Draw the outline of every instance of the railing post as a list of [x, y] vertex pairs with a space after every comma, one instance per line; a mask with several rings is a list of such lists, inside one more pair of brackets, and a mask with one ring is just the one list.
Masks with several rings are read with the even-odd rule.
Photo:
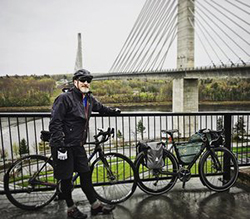
[[[230, 150], [231, 150], [231, 146], [232, 130], [232, 114], [228, 113], [227, 112], [224, 116], [224, 120], [225, 138], [225, 147]], [[227, 156], [226, 158], [224, 155], [223, 159], [224, 161], [223, 166], [224, 164], [224, 168], [223, 172], [224, 172], [223, 176], [223, 180], [229, 180], [230, 178], [230, 161]]]

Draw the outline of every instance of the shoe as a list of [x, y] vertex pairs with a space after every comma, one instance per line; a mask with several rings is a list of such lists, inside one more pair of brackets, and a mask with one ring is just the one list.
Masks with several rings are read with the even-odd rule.
[[115, 206], [113, 205], [108, 205], [100, 204], [100, 206], [94, 209], [91, 207], [91, 215], [104, 214], [108, 214], [114, 210], [115, 208]]
[[68, 211], [67, 214], [69, 218], [78, 219], [86, 219], [87, 217], [87, 215], [82, 213], [77, 207], [74, 207], [74, 208]]

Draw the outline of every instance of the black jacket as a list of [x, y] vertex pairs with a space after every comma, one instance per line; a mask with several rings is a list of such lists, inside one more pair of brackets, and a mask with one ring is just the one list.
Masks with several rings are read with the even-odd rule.
[[83, 94], [79, 90], [74, 87], [74, 88], [65, 93], [60, 94], [55, 100], [52, 109], [51, 120], [49, 125], [49, 129], [51, 133], [50, 146], [54, 147], [69, 146], [76, 146], [83, 145], [85, 142], [87, 137], [88, 125], [89, 120], [92, 111], [97, 112], [104, 114], [113, 114], [114, 110], [101, 104], [100, 102], [93, 97], [91, 93], [86, 94], [87, 100], [87, 110], [85, 113], [85, 108], [83, 104]]

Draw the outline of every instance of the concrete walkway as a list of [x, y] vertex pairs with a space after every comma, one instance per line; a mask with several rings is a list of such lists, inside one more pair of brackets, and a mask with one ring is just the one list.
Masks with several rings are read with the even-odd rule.
[[[74, 189], [73, 196], [80, 210], [88, 214], [88, 218], [97, 219], [169, 219], [209, 219], [246, 219], [250, 218], [250, 188], [241, 184], [236, 184], [229, 192], [217, 193], [209, 191], [208, 189], [201, 184], [198, 178], [193, 178], [186, 184], [186, 188], [182, 190], [182, 184], [179, 180], [174, 188], [166, 194], [159, 196], [151, 196], [144, 193], [138, 188], [133, 196], [128, 200], [118, 205], [111, 215], [102, 215], [91, 217], [90, 214], [90, 207], [85, 197], [80, 189]], [[25, 211], [17, 208], [8, 201], [5, 195], [0, 195], [0, 218], [3, 219], [17, 218], [38, 219], [67, 219], [66, 213], [67, 209], [64, 201], [53, 202], [42, 209], [35, 211]]]

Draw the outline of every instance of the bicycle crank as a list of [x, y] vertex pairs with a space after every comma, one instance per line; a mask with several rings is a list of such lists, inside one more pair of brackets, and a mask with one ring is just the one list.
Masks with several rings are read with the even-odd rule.
[[190, 180], [191, 176], [190, 170], [183, 168], [181, 168], [178, 172], [178, 178], [181, 179], [179, 180], [183, 182], [183, 188], [185, 187], [185, 183]]

